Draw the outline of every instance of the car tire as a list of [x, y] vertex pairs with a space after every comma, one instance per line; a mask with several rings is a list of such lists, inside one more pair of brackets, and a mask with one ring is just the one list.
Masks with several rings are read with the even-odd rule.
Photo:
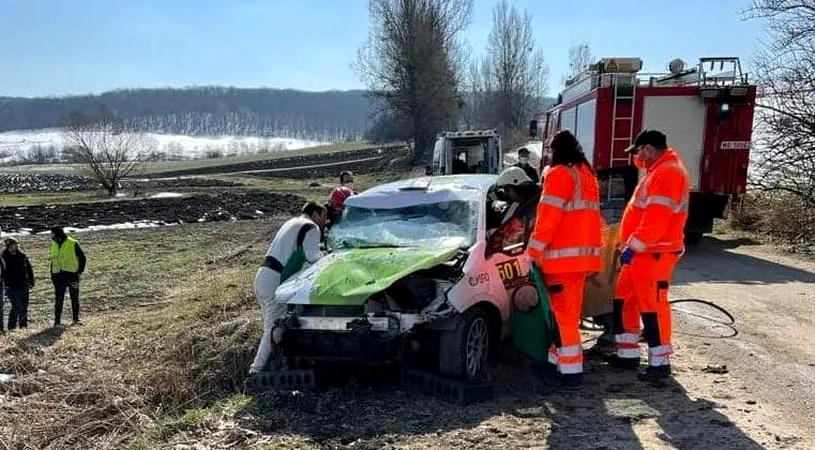
[[491, 332], [494, 328], [490, 322], [490, 317], [483, 308], [476, 306], [455, 317], [454, 329], [442, 332], [439, 342], [439, 368], [442, 375], [466, 381], [475, 382], [482, 381], [487, 378], [489, 364], [492, 359], [496, 336]]

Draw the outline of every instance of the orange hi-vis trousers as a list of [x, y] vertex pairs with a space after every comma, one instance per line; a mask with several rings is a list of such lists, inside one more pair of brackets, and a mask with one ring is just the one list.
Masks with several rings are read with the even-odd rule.
[[627, 359], [640, 359], [640, 319], [649, 350], [648, 366], [670, 366], [672, 326], [672, 315], [668, 297], [668, 293], [673, 272], [683, 252], [663, 252], [661, 253], [637, 253], [630, 264], [623, 265], [618, 277], [613, 308], [613, 325], [617, 347], [617, 357]]
[[553, 333], [553, 341], [549, 351], [548, 359], [549, 363], [556, 365], [559, 372], [565, 375], [583, 374], [583, 360], [582, 341], [579, 327], [585, 284], [588, 273], [582, 272], [544, 274], [552, 312], [554, 328]]

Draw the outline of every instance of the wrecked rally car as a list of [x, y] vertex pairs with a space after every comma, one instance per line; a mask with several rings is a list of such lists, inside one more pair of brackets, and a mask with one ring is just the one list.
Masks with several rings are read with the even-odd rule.
[[533, 305], [539, 301], [537, 290], [530, 278], [530, 262], [524, 250], [533, 227], [538, 195], [507, 213], [517, 220], [500, 220], [497, 229], [487, 229], [495, 195], [496, 175], [454, 175], [405, 180], [378, 186], [346, 199], [342, 218], [328, 232], [327, 243], [332, 252], [286, 281], [276, 290], [276, 300], [288, 304], [288, 314], [277, 322], [284, 329], [278, 344], [289, 367], [301, 367], [303, 362], [350, 362], [368, 364], [401, 364], [448, 378], [470, 382], [485, 380], [489, 363], [496, 359], [504, 338], [509, 336], [512, 305]]

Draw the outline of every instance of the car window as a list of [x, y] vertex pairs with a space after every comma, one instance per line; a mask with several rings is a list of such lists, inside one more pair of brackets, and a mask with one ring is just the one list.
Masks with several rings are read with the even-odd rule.
[[342, 219], [329, 231], [328, 242], [331, 248], [394, 247], [426, 247], [455, 246], [466, 249], [474, 243], [477, 229], [477, 202], [455, 200], [436, 203], [421, 204], [395, 208], [378, 208], [374, 209], [350, 206], [344, 208]]
[[492, 253], [500, 252], [505, 248], [520, 243], [527, 244], [534, 228], [536, 215], [538, 197], [529, 200], [515, 210], [514, 214], [498, 227], [498, 229], [490, 236], [488, 244]]

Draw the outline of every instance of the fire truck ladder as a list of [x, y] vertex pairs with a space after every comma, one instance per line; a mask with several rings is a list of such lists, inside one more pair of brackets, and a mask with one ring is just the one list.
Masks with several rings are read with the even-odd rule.
[[[618, 82], [629, 74], [615, 74], [613, 81], [614, 89], [613, 108], [612, 115], [610, 153], [610, 168], [628, 164], [629, 160], [628, 156], [622, 157], [617, 157], [615, 150], [621, 147], [618, 143], [623, 142], [626, 147], [632, 144], [634, 136], [634, 114], [636, 103], [636, 90], [637, 80], [635, 75], [631, 74], [630, 84]], [[621, 113], [618, 109], [619, 103], [630, 103], [630, 108], [627, 115], [618, 115]], [[609, 179], [607, 198], [612, 198], [612, 183]], [[618, 123], [623, 122], [623, 134], [618, 134]]]

